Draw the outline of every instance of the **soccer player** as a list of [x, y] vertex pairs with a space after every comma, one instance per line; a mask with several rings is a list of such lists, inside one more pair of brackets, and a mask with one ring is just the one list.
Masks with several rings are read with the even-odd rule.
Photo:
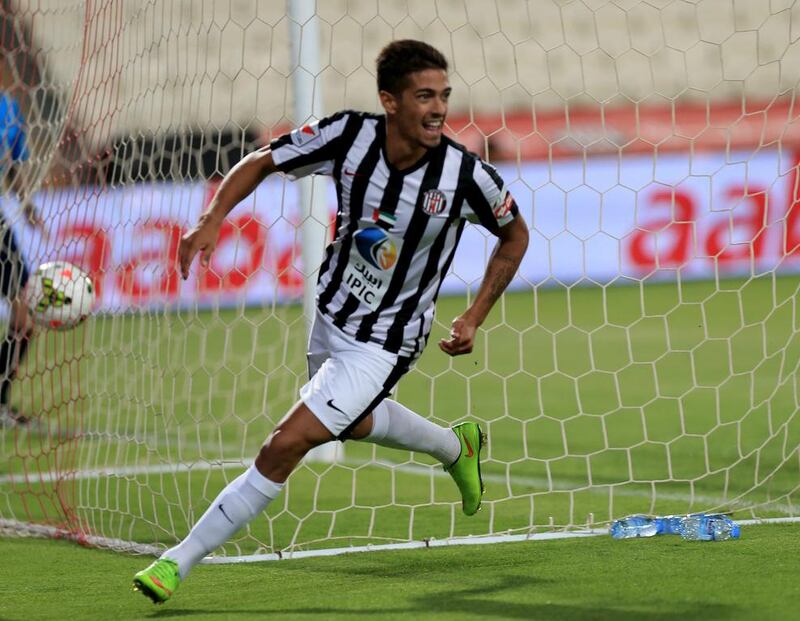
[[[29, 275], [13, 231], [0, 213], [0, 294], [9, 304], [9, 320], [5, 336], [0, 344], [0, 427], [8, 427], [30, 425], [31, 419], [10, 407], [10, 389], [18, 367], [25, 356], [33, 329], [33, 323], [26, 305], [20, 297]], [[4, 193], [9, 189], [18, 199], [28, 223], [41, 228], [42, 223], [33, 204], [27, 196], [30, 185], [26, 180], [23, 164], [29, 157], [24, 119], [18, 101], [9, 94], [0, 91], [0, 190]]]
[[497, 171], [442, 134], [450, 95], [446, 58], [434, 48], [420, 41], [404, 40], [389, 43], [377, 58], [377, 81], [384, 115], [345, 111], [295, 130], [244, 158], [224, 179], [216, 195], [196, 226], [182, 238], [179, 250], [180, 268], [185, 279], [193, 258], [200, 252], [200, 262], [207, 266], [225, 216], [267, 176], [279, 171], [293, 179], [313, 173], [331, 175], [337, 184], [338, 206], [334, 237], [320, 268], [317, 289], [317, 312], [308, 347], [309, 382], [300, 389], [300, 399], [269, 436], [251, 467], [225, 488], [183, 541], [134, 577], [134, 587], [158, 603], [168, 599], [193, 566], [260, 513], [279, 495], [288, 476], [310, 449], [336, 438], [362, 440], [386, 446], [427, 453], [442, 462], [462, 493], [462, 511], [470, 516], [479, 509], [483, 493], [479, 457], [484, 438], [478, 424], [466, 421], [450, 429], [438, 426], [388, 397], [396, 383], [415, 364], [427, 341], [434, 317], [434, 303], [467, 219], [477, 221], [499, 238], [474, 301], [453, 323], [449, 337], [438, 342], [441, 350], [452, 356], [471, 352], [476, 331], [515, 274], [528, 245], [528, 229]]

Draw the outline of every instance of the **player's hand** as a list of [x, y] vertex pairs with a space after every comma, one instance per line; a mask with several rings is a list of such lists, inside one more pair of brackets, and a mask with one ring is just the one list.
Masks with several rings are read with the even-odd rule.
[[188, 278], [190, 266], [195, 256], [200, 252], [200, 262], [203, 267], [207, 267], [217, 243], [222, 222], [214, 219], [204, 214], [193, 228], [183, 235], [180, 241], [178, 252], [179, 267], [184, 280]]
[[453, 320], [449, 339], [441, 339], [438, 344], [441, 350], [451, 356], [456, 356], [471, 353], [473, 349], [475, 334], [478, 326], [471, 322], [466, 317], [462, 316]]
[[38, 229], [42, 234], [46, 236], [46, 231], [43, 220], [40, 215], [35, 205], [32, 201], [26, 199], [22, 203], [21, 209], [27, 224], [33, 228]]

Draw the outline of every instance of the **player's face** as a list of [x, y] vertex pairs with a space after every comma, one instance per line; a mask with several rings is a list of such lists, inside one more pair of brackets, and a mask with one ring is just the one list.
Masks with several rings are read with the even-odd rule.
[[432, 148], [438, 146], [441, 140], [444, 122], [448, 111], [448, 102], [451, 90], [446, 70], [427, 69], [408, 74], [406, 87], [397, 97], [382, 91], [381, 98], [387, 114], [396, 125], [398, 137], [414, 147]]

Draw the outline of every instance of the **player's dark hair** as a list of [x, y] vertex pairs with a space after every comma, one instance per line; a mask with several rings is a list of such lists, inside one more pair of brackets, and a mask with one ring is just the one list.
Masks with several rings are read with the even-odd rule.
[[432, 46], [421, 41], [407, 39], [393, 41], [384, 47], [379, 54], [376, 60], [378, 90], [388, 92], [397, 95], [405, 88], [408, 74], [429, 69], [435, 69], [448, 70], [448, 62], [442, 53]]

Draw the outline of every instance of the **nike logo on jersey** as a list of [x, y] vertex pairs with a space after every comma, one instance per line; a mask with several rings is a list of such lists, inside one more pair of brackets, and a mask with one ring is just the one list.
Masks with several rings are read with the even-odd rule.
[[234, 524], [233, 520], [228, 516], [223, 507], [223, 506], [221, 502], [218, 506], [219, 509], [222, 513], [225, 518], [232, 524]]
[[347, 414], [342, 410], [333, 404], [333, 399], [331, 399], [327, 401], [327, 405], [331, 408], [343, 414]]

